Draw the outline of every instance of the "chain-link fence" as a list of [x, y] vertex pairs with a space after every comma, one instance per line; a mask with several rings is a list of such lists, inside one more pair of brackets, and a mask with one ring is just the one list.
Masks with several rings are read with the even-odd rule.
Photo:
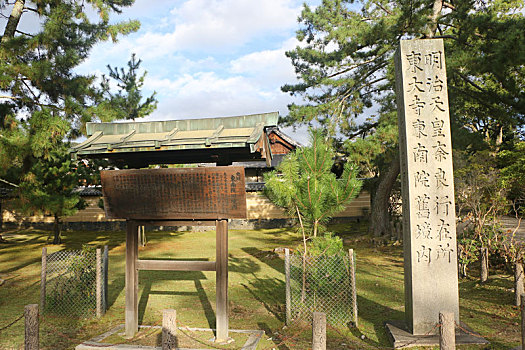
[[78, 317], [91, 317], [100, 316], [106, 311], [107, 295], [108, 251], [106, 246], [103, 250], [92, 247], [85, 247], [81, 250], [64, 250], [47, 255], [44, 247], [42, 258], [41, 303], [43, 312]]
[[326, 313], [327, 322], [333, 325], [342, 325], [350, 322], [357, 326], [357, 305], [355, 283], [355, 267], [353, 251], [348, 255], [341, 255], [310, 257], [292, 254], [286, 254], [285, 262], [287, 297], [287, 324], [294, 320], [304, 320], [310, 322], [314, 311]]

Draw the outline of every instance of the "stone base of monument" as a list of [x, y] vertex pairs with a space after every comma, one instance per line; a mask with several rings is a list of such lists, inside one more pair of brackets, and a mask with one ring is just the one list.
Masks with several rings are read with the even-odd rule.
[[[439, 345], [439, 334], [429, 335], [421, 335], [417, 336], [408, 332], [405, 322], [398, 320], [391, 321], [387, 321], [385, 324], [386, 329], [394, 348], [406, 348], [420, 346], [434, 346]], [[475, 344], [489, 344], [489, 342], [480, 335], [470, 329], [463, 323], [461, 323], [461, 328], [456, 329], [456, 345]]]

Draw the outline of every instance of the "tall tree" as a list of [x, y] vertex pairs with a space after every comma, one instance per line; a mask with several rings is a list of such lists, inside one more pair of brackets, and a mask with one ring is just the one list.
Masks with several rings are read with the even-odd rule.
[[[38, 159], [47, 159], [52, 151], [65, 139], [73, 139], [80, 135], [84, 128], [85, 123], [93, 118], [88, 107], [97, 103], [103, 93], [94, 85], [95, 75], [79, 75], [73, 70], [87, 58], [91, 48], [98, 42], [110, 39], [116, 41], [118, 34], [126, 34], [139, 29], [139, 21], [129, 21], [110, 25], [109, 17], [111, 12], [121, 13], [122, 8], [132, 5], [133, 0], [40, 0], [33, 2], [22, 0], [4, 1], [0, 9], [3, 18], [7, 18], [0, 44], [0, 174], [12, 166], [20, 167], [22, 173], [27, 173]], [[41, 25], [35, 25], [34, 32], [26, 33], [19, 29], [21, 19], [25, 16]], [[92, 10], [97, 16], [87, 16]]]
[[[396, 132], [393, 55], [401, 39], [441, 37], [445, 40], [446, 60], [452, 123], [464, 130], [452, 131], [484, 134], [488, 140], [498, 142], [504, 132], [522, 125], [525, 117], [525, 53], [523, 0], [394, 0], [364, 0], [360, 2], [349, 0], [323, 0], [322, 4], [313, 9], [305, 5], [299, 20], [301, 27], [296, 34], [302, 44], [287, 54], [295, 68], [299, 82], [283, 86], [281, 90], [304, 98], [305, 104], [292, 104], [286, 121], [290, 123], [308, 123], [315, 120], [328, 129], [333, 136], [342, 138], [348, 150], [355, 150], [354, 139], [361, 136], [367, 139], [377, 133], [391, 141], [393, 134], [387, 135], [385, 131]], [[376, 237], [388, 233], [388, 198], [399, 171], [395, 141], [388, 145], [389, 151], [370, 154], [371, 175], [377, 178], [373, 192], [371, 230]], [[372, 119], [358, 125], [359, 116], [370, 115]], [[376, 144], [379, 137], [370, 138], [371, 145]]]
[[[0, 13], [7, 21], [0, 20], [0, 27], [4, 26], [0, 44], [0, 176], [20, 185], [19, 194], [22, 209], [50, 214], [55, 217], [55, 244], [60, 240], [60, 221], [62, 216], [71, 214], [81, 207], [82, 201], [71, 190], [80, 184], [73, 165], [67, 156], [67, 144], [85, 131], [85, 122], [106, 117], [103, 113], [98, 116], [98, 105], [107, 103], [109, 90], [94, 84], [97, 76], [78, 74], [74, 69], [87, 58], [92, 47], [100, 41], [117, 40], [118, 35], [136, 31], [139, 27], [139, 21], [132, 21], [110, 24], [110, 13], [120, 13], [124, 7], [132, 6], [133, 0], [43, 0], [33, 1], [18, 0], [14, 1], [0, 1]], [[141, 78], [127, 85], [133, 90], [134, 102], [139, 103], [141, 99], [140, 90]], [[24, 16], [35, 24], [31, 32], [21, 31], [20, 24]], [[133, 69], [138, 69], [140, 62], [135, 61]], [[127, 94], [120, 99], [127, 101]]]

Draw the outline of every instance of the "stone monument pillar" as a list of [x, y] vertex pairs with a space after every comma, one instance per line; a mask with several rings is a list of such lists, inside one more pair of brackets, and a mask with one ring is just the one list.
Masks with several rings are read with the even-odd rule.
[[454, 191], [450, 127], [444, 47], [442, 39], [427, 39], [423, 40], [402, 40], [395, 58], [396, 70], [396, 91], [398, 110], [399, 138], [401, 167], [403, 212], [405, 311], [408, 330], [414, 335], [423, 335], [433, 330], [439, 322], [439, 312], [454, 312], [456, 321], [459, 325], [459, 306]]

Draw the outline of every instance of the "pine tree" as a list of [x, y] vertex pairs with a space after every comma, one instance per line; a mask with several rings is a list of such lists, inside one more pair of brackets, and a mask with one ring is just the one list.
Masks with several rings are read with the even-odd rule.
[[[364, 157], [368, 151], [371, 159], [366, 162], [378, 182], [372, 194], [372, 211], [371, 230], [376, 237], [388, 233], [388, 200], [390, 191], [399, 171], [396, 148], [396, 108], [394, 94], [394, 78], [393, 55], [401, 39], [442, 37], [445, 41], [445, 48], [452, 124], [458, 127], [453, 133], [453, 137], [465, 132], [478, 134], [495, 143], [500, 135], [523, 125], [525, 114], [525, 41], [523, 37], [525, 32], [524, 5], [523, 0], [449, 0], [364, 0], [360, 2], [349, 0], [323, 0], [319, 6], [312, 8], [306, 5], [299, 19], [301, 26], [296, 37], [304, 44], [286, 53], [295, 68], [299, 82], [283, 86], [281, 90], [304, 98], [304, 104], [291, 104], [287, 122], [292, 123], [310, 123], [313, 119], [327, 129], [332, 136], [340, 138], [348, 151], [357, 149], [351, 143], [359, 137], [367, 141], [371, 134], [382, 133], [370, 141], [370, 149], [361, 148]], [[370, 112], [372, 106], [372, 118], [361, 125], [356, 125], [356, 117]], [[387, 147], [376, 147], [380, 137]], [[379, 151], [370, 155], [372, 149]]]
[[[38, 159], [46, 159], [63, 139], [71, 140], [79, 136], [84, 129], [84, 125], [93, 118], [88, 107], [95, 105], [101, 97], [101, 90], [94, 86], [95, 76], [78, 74], [73, 70], [88, 57], [90, 49], [98, 42], [110, 39], [115, 40], [119, 34], [126, 34], [138, 29], [139, 25], [138, 21], [110, 24], [109, 17], [111, 12], [121, 13], [122, 8], [132, 5], [133, 0], [99, 0], [95, 1], [55, 0], [41, 0], [31, 3], [21, 0], [13, 2], [6, 1], [0, 12], [10, 12], [0, 44], [0, 171], [8, 168], [13, 165], [22, 167], [22, 173], [27, 172]], [[42, 25], [30, 33], [21, 32], [18, 28], [22, 16], [35, 16]], [[93, 19], [87, 15], [88, 8], [95, 10], [99, 16]]]
[[345, 209], [346, 205], [359, 194], [361, 183], [356, 177], [357, 169], [349, 163], [345, 164], [342, 176], [338, 180], [331, 170], [335, 153], [319, 130], [310, 130], [310, 146], [297, 149], [294, 153], [290, 154], [278, 167], [275, 171], [265, 174], [265, 193], [274, 204], [287, 210], [289, 214], [299, 220], [303, 229], [303, 235], [305, 240], [310, 237], [316, 237], [319, 232], [319, 228], [326, 224], [333, 215]]
[[77, 210], [84, 209], [86, 205], [85, 201], [74, 190], [79, 186], [80, 180], [79, 172], [77, 172], [77, 166], [71, 159], [69, 152], [69, 145], [66, 143], [61, 143], [52, 150], [47, 158], [35, 163], [31, 168], [29, 172], [25, 174], [20, 185], [19, 207], [27, 214], [32, 213], [38, 213], [46, 215], [52, 215], [54, 219], [54, 225], [53, 229], [54, 235], [53, 244], [61, 244], [61, 217], [74, 214]]
[[[118, 36], [135, 31], [139, 28], [139, 21], [132, 21], [110, 24], [109, 16], [112, 12], [120, 13], [123, 8], [133, 5], [133, 0], [39, 0], [31, 3], [23, 0], [1, 2], [0, 14], [8, 18], [0, 43], [0, 176], [20, 185], [18, 193], [21, 207], [24, 211], [39, 212], [53, 215], [55, 222], [55, 243], [60, 242], [60, 224], [62, 216], [70, 215], [82, 207], [82, 201], [72, 190], [79, 185], [78, 177], [67, 153], [69, 143], [84, 132], [86, 122], [104, 118], [105, 114], [97, 115], [98, 105], [107, 103], [109, 91], [95, 85], [96, 75], [80, 75], [74, 69], [87, 58], [92, 47], [99, 42], [110, 40], [116, 41]], [[23, 16], [32, 16], [41, 24], [29, 33], [20, 31], [18, 27]], [[132, 84], [134, 102], [140, 103], [140, 86], [134, 89]], [[88, 12], [95, 12], [99, 16], [88, 16]], [[138, 69], [140, 61], [135, 63], [134, 69]], [[143, 77], [135, 82], [141, 85]], [[126, 102], [127, 94], [120, 99]], [[141, 113], [150, 107], [144, 107]]]

